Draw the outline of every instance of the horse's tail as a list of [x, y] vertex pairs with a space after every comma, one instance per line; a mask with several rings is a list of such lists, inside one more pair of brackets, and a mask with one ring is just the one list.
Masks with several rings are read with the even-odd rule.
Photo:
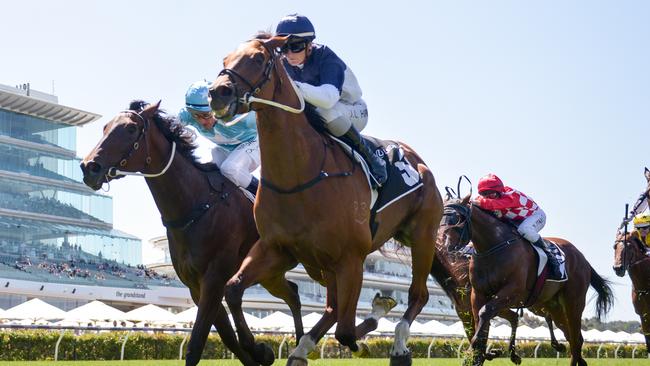
[[590, 283], [591, 285], [597, 293], [596, 310], [596, 314], [599, 321], [603, 315], [608, 313], [612, 306], [614, 301], [614, 297], [610, 281], [602, 277], [590, 266], [591, 272], [591, 278]]

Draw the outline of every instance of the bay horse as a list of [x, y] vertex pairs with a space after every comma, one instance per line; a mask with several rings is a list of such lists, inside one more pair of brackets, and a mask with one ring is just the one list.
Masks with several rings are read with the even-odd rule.
[[[307, 365], [306, 356], [331, 326], [337, 323], [335, 338], [356, 353], [359, 334], [353, 324], [362, 283], [364, 258], [392, 237], [412, 250], [412, 278], [407, 309], [396, 328], [396, 336], [391, 351], [391, 365], [411, 364], [411, 354], [406, 346], [410, 325], [429, 299], [426, 282], [435, 253], [435, 237], [442, 214], [442, 199], [433, 175], [420, 157], [407, 145], [399, 143], [408, 161], [415, 167], [424, 185], [386, 208], [375, 216], [371, 216], [371, 190], [367, 178], [338, 144], [333, 143], [331, 138], [318, 132], [309, 122], [322, 126], [322, 120], [311, 106], [307, 106], [283, 67], [277, 48], [286, 43], [288, 37], [272, 37], [266, 34], [244, 43], [224, 59], [224, 67], [210, 88], [211, 106], [218, 118], [228, 117], [253, 109], [257, 111], [257, 121], [262, 163], [261, 182], [254, 210], [260, 236], [236, 274], [226, 285], [226, 300], [233, 316], [241, 344], [266, 364], [273, 363], [273, 353], [257, 345], [243, 317], [241, 303], [244, 290], [254, 284], [274, 277], [299, 263], [303, 264], [309, 276], [327, 288], [327, 301], [324, 315], [312, 330], [301, 339], [297, 348], [290, 356], [287, 365]], [[377, 230], [370, 230], [374, 221]]]
[[[628, 272], [632, 283], [632, 301], [636, 312], [640, 317], [642, 331], [645, 337], [646, 346], [647, 352], [650, 352], [650, 258], [646, 254], [646, 247], [641, 241], [637, 233], [633, 231], [629, 234], [620, 233], [617, 237], [614, 247], [615, 253], [615, 259], [613, 268], [616, 274], [621, 278]], [[632, 211], [632, 217], [640, 211], [643, 211], [642, 206], [647, 206], [647, 201], [650, 200], [650, 171], [646, 166], [644, 173], [648, 185], [635, 204]]]
[[564, 239], [556, 238], [547, 238], [560, 246], [566, 257], [566, 267], [568, 278], [565, 282], [547, 282], [532, 304], [528, 304], [537, 278], [537, 260], [532, 246], [516, 232], [516, 228], [500, 220], [490, 212], [470, 203], [470, 194], [464, 198], [445, 201], [445, 216], [450, 217], [448, 221], [440, 226], [445, 235], [444, 244], [451, 250], [457, 250], [472, 240], [476, 252], [470, 262], [471, 301], [472, 313], [475, 323], [475, 333], [471, 342], [473, 352], [472, 365], [477, 366], [483, 364], [486, 358], [485, 352], [491, 319], [504, 309], [526, 307], [535, 314], [545, 317], [550, 317], [563, 332], [570, 345], [571, 358], [570, 365], [587, 365], [581, 354], [583, 339], [581, 332], [581, 316], [585, 306], [586, 294], [590, 284], [597, 293], [596, 314], [599, 319], [608, 312], [613, 302], [613, 296], [609, 282], [598, 275], [574, 245]]
[[[133, 101], [127, 111], [121, 112], [105, 125], [102, 139], [81, 163], [85, 184], [96, 191], [112, 180], [128, 175], [144, 176], [166, 228], [172, 262], [179, 279], [189, 288], [193, 301], [199, 307], [187, 349], [186, 365], [195, 365], [199, 362], [211, 325], [215, 326], [226, 346], [246, 365], [260, 365], [239, 344], [222, 302], [226, 281], [234, 274], [252, 246], [258, 239], [251, 203], [234, 184], [213, 167], [197, 163], [193, 154], [196, 136], [177, 121], [159, 110], [159, 103], [147, 106], [143, 101]], [[266, 278], [261, 284], [272, 294], [284, 300], [292, 311], [297, 337], [302, 337], [302, 323], [297, 285], [277, 274]]]
[[621, 236], [618, 237], [614, 246], [615, 254], [615, 260], [613, 269], [618, 276], [623, 277], [627, 271], [632, 282], [632, 300], [635, 311], [640, 317], [642, 331], [645, 337], [646, 347], [647, 351], [650, 352], [650, 257], [645, 254], [646, 250], [645, 246], [640, 240], [634, 231], [625, 238]]

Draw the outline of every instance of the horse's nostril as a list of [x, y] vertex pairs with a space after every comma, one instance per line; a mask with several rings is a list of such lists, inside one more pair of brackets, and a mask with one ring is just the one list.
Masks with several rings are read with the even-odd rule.
[[101, 165], [95, 162], [90, 162], [88, 163], [87, 164], [87, 170], [95, 174], [99, 173], [101, 170]]
[[233, 95], [233, 91], [232, 88], [225, 86], [219, 86], [216, 90], [218, 96], [223, 97], [229, 97]]

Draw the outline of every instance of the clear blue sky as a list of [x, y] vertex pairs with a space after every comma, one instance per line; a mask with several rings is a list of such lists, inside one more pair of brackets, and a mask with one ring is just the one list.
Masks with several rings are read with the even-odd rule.
[[[644, 186], [643, 167], [650, 165], [648, 154], [648, 132], [650, 112], [650, 3], [643, 1], [492, 1], [488, 2], [446, 1], [391, 2], [317, 1], [183, 1], [66, 1], [62, 2], [21, 0], [3, 3], [0, 26], [3, 41], [0, 62], [0, 83], [12, 85], [29, 81], [34, 89], [52, 91], [52, 80], [61, 103], [104, 115], [102, 119], [78, 131], [78, 154], [83, 157], [100, 138], [102, 125], [134, 99], [161, 100], [163, 108], [175, 113], [182, 106], [184, 92], [190, 83], [201, 78], [215, 79], [223, 57], [258, 30], [273, 29], [279, 17], [295, 11], [309, 16], [316, 28], [317, 40], [332, 47], [356, 73], [369, 106], [370, 122], [364, 133], [405, 141], [416, 149], [432, 169], [440, 186], [455, 184], [458, 174], [467, 174], [474, 181], [490, 171], [536, 200], [549, 216], [543, 235], [565, 237], [579, 247], [599, 273], [615, 281], [618, 301], [609, 319], [635, 319], [629, 292], [629, 278], [617, 278], [612, 271], [614, 232], [623, 214], [624, 203], [633, 201]], [[127, 178], [112, 184], [115, 227], [145, 239], [164, 234], [157, 211], [142, 178]], [[145, 251], [146, 261], [158, 254]], [[593, 302], [584, 315], [592, 315]]]

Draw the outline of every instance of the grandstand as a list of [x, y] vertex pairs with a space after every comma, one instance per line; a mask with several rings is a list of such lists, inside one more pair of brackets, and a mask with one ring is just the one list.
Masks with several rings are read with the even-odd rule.
[[[181, 283], [142, 266], [141, 239], [113, 228], [112, 221], [112, 198], [92, 191], [83, 184], [79, 166], [80, 160], [76, 155], [76, 128], [98, 119], [99, 115], [58, 104], [58, 97], [31, 89], [28, 84], [12, 87], [0, 84], [0, 308], [8, 308], [36, 296], [66, 310], [95, 299], [102, 299], [126, 310], [150, 300], [163, 305], [186, 307], [188, 297]], [[158, 288], [170, 288], [171, 299], [155, 301], [165, 293]]]

